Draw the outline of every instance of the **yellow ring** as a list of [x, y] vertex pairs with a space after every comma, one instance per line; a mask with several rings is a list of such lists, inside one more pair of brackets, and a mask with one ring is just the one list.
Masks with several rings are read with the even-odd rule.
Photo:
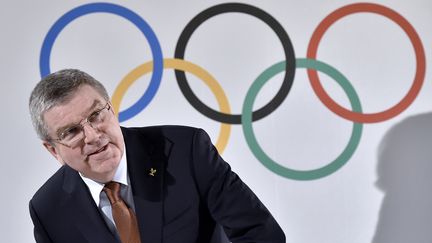
[[[231, 113], [228, 100], [222, 88], [212, 75], [211, 75], [205, 70], [199, 66], [190, 62], [181, 59], [169, 58], [164, 60], [164, 64], [163, 62], [164, 69], [169, 68], [188, 72], [193, 74], [197, 77], [204, 81], [216, 97], [220, 111], [227, 114]], [[140, 65], [134, 69], [124, 77], [114, 91], [112, 98], [112, 103], [115, 114], [119, 113], [121, 101], [129, 87], [141, 76], [152, 71], [153, 69], [153, 62], [151, 61]], [[221, 126], [218, 139], [216, 145], [215, 145], [219, 152], [219, 153], [223, 153], [227, 145], [231, 129], [231, 124], [221, 123]]]

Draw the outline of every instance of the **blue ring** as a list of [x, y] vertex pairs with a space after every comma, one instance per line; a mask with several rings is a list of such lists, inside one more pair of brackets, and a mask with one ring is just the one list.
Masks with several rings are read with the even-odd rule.
[[50, 29], [45, 38], [41, 49], [40, 60], [40, 68], [41, 78], [51, 73], [50, 70], [50, 57], [52, 48], [55, 40], [64, 27], [77, 18], [87, 14], [101, 12], [116, 14], [132, 22], [144, 35], [149, 43], [153, 58], [153, 72], [149, 86], [145, 92], [135, 104], [123, 111], [119, 112], [119, 121], [122, 122], [131, 118], [140, 112], [148, 105], [155, 95], [160, 85], [163, 71], [163, 56], [159, 42], [155, 34], [149, 25], [138, 15], [134, 12], [126, 8], [119, 5], [108, 3], [92, 3], [77, 7], [68, 12], [58, 19]]

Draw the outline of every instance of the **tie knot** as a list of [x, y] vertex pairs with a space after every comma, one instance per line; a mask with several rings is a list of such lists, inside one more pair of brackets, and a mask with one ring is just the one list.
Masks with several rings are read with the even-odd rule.
[[114, 204], [119, 201], [123, 199], [120, 198], [120, 183], [112, 181], [105, 184], [105, 185], [103, 189], [107, 196], [111, 204]]

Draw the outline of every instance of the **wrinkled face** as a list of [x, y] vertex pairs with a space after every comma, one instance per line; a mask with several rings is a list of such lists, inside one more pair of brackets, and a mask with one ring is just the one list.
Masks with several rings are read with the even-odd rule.
[[122, 133], [117, 119], [113, 112], [112, 108], [107, 111], [106, 119], [102, 123], [92, 127], [89, 123], [82, 122], [88, 117], [104, 107], [107, 102], [98, 92], [88, 85], [83, 85], [73, 94], [71, 99], [64, 103], [53, 107], [44, 113], [44, 120], [47, 127], [50, 138], [57, 139], [62, 132], [81, 123], [82, 125], [84, 137], [72, 146], [67, 146], [56, 141], [52, 142], [44, 141], [43, 144], [54, 157], [60, 162], [69, 166], [79, 172], [84, 176], [93, 180], [104, 183], [110, 181], [114, 175], [124, 151], [124, 142]]

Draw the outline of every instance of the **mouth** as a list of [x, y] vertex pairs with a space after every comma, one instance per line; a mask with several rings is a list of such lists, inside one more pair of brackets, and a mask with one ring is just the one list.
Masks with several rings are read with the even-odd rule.
[[108, 144], [102, 147], [98, 150], [92, 153], [88, 154], [88, 156], [90, 156], [103, 152], [108, 148]]

